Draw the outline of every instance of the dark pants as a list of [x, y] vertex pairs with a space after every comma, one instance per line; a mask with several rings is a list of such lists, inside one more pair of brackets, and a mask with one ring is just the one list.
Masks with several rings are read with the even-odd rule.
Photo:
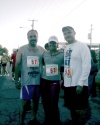
[[60, 119], [58, 105], [59, 98], [60, 86], [60, 82], [59, 80], [53, 81], [42, 79], [41, 86], [41, 93], [43, 106], [45, 114], [45, 119], [46, 125], [59, 125], [60, 123]]
[[91, 96], [94, 97], [96, 96], [96, 85], [95, 80], [95, 76], [94, 76], [92, 85], [91, 90]]
[[86, 121], [89, 119], [90, 115], [90, 111], [88, 101], [88, 88], [87, 86], [83, 86], [83, 89], [81, 94], [77, 94], [76, 91], [76, 87], [64, 87], [64, 94], [65, 106], [70, 109], [72, 119], [73, 125], [85, 125]]

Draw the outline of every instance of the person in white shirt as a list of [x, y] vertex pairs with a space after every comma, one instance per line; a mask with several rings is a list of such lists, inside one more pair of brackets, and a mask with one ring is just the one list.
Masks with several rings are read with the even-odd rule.
[[64, 50], [64, 93], [65, 105], [70, 109], [71, 113], [72, 121], [73, 125], [85, 125], [86, 121], [86, 112], [89, 108], [88, 101], [88, 77], [90, 72], [91, 64], [91, 57], [89, 49], [86, 44], [83, 43], [75, 39], [75, 35], [76, 33], [74, 29], [70, 26], [66, 26], [62, 28], [62, 30], [64, 37], [67, 42], [66, 48]]

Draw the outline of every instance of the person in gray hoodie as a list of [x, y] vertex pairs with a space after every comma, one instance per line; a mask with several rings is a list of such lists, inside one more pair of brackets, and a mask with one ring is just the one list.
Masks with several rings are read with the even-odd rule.
[[60, 119], [58, 105], [59, 98], [59, 94], [61, 86], [61, 75], [60, 70], [64, 60], [64, 54], [62, 50], [58, 50], [57, 47], [58, 49], [58, 40], [56, 36], [51, 36], [48, 41], [49, 49], [49, 51], [44, 52], [43, 57], [44, 62], [44, 66], [42, 74], [41, 87], [41, 93], [43, 106], [45, 114], [45, 125], [60, 125]]

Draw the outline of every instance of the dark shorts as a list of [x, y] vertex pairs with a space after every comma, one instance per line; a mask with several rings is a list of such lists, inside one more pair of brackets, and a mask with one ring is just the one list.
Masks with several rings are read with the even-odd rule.
[[81, 109], [88, 108], [88, 88], [89, 87], [85, 86], [84, 85], [83, 90], [81, 94], [77, 94], [76, 91], [76, 87], [64, 87], [64, 98], [65, 106], [69, 108], [70, 109], [75, 109], [80, 110]]
[[25, 100], [31, 100], [35, 98], [39, 98], [40, 96], [40, 85], [26, 85], [28, 86], [24, 86], [21, 88], [20, 95], [20, 99]]
[[12, 64], [12, 61], [10, 61], [10, 64]]
[[4, 67], [8, 65], [5, 63], [1, 65]]
[[15, 72], [15, 67], [12, 67], [12, 72]]

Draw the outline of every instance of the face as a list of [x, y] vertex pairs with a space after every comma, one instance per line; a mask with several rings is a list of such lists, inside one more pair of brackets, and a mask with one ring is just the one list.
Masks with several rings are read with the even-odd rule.
[[37, 32], [33, 31], [29, 31], [28, 35], [27, 35], [29, 43], [32, 47], [35, 47], [37, 44], [38, 39], [38, 35]]
[[75, 40], [75, 31], [71, 30], [66, 30], [62, 32], [64, 33], [63, 34], [65, 39], [69, 44], [74, 42]]
[[47, 44], [49, 45], [49, 50], [53, 51], [57, 50], [58, 46], [58, 45], [55, 41], [51, 41]]
[[48, 52], [49, 50], [49, 46], [46, 46], [45, 48]]

